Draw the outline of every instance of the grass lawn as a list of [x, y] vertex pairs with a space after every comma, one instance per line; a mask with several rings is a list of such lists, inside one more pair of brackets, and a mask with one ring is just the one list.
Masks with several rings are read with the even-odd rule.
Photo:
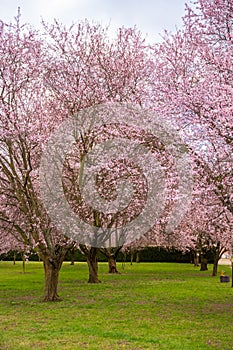
[[[64, 263], [60, 274], [59, 293], [64, 300], [56, 303], [41, 303], [43, 288], [43, 271], [42, 264], [30, 262], [26, 266], [26, 273], [22, 274], [22, 265], [18, 261], [14, 267], [13, 262], [6, 262], [0, 261], [0, 349], [18, 350], [41, 349], [119, 350], [123, 349], [140, 350], [152, 349], [167, 350], [184, 350], [207, 349], [233, 350], [233, 290], [228, 283], [219, 283], [219, 277], [211, 277], [211, 264], [208, 271], [201, 272], [191, 264], [154, 263], [126, 264], [124, 269], [118, 264], [121, 275], [108, 275], [106, 263], [99, 263], [99, 273], [102, 284], [87, 284], [87, 263], [76, 263], [73, 267], [68, 263]], [[223, 269], [230, 275], [230, 266], [219, 267], [219, 272]]]

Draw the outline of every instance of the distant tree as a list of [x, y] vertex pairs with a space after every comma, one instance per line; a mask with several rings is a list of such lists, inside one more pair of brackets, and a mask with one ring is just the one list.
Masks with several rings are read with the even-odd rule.
[[107, 257], [108, 261], [109, 273], [119, 273], [117, 269], [117, 265], [116, 264], [118, 255], [121, 250], [122, 246], [118, 246], [120, 247], [112, 248], [100, 248], [100, 252], [106, 257]]

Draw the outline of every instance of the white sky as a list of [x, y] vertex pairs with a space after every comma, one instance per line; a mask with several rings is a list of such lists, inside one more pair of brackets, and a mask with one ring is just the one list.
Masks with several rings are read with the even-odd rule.
[[22, 15], [22, 22], [27, 22], [37, 27], [40, 25], [41, 17], [48, 22], [52, 22], [54, 18], [61, 20], [64, 24], [69, 25], [73, 23], [86, 18], [90, 21], [94, 20], [103, 24], [109, 24], [112, 31], [121, 26], [132, 27], [135, 25], [141, 30], [144, 35], [148, 34], [149, 41], [156, 41], [160, 40], [159, 33], [163, 33], [164, 28], [173, 31], [176, 26], [181, 27], [181, 18], [184, 14], [185, 2], [190, 3], [190, 0], [0, 0], [0, 19], [6, 22], [12, 21], [17, 12], [18, 5], [20, 6]]

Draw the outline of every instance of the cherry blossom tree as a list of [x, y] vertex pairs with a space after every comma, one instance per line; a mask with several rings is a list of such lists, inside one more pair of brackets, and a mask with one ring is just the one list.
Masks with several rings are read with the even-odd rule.
[[[0, 240], [0, 255], [7, 254], [11, 251], [14, 252], [25, 252], [27, 251], [27, 247], [19, 242], [16, 237], [11, 233], [13, 232], [8, 232], [6, 227], [2, 227], [1, 231]], [[15, 257], [14, 259], [14, 265], [15, 263]]]
[[128, 247], [132, 247], [136, 249], [147, 246], [155, 246], [169, 249], [174, 248], [184, 252], [191, 251], [198, 249], [201, 254], [210, 250], [214, 253], [214, 260], [212, 276], [217, 276], [218, 262], [225, 251], [232, 253], [233, 241], [233, 236], [232, 232], [233, 226], [233, 216], [222, 204], [222, 202], [209, 185], [209, 182], [205, 182], [206, 177], [203, 174], [203, 169], [200, 170], [198, 162], [194, 169], [195, 179], [195, 186], [193, 189], [192, 203], [184, 218], [172, 233], [169, 236], [164, 229], [164, 223], [165, 216], [145, 235], [138, 240], [131, 243]]
[[[107, 28], [97, 25], [91, 26], [87, 21], [80, 24], [76, 27], [66, 28], [56, 21], [53, 25], [44, 24], [48, 37], [48, 49], [53, 57], [53, 65], [49, 66], [46, 72], [45, 80], [47, 88], [52, 93], [61, 109], [70, 117], [76, 117], [80, 111], [86, 108], [106, 103], [117, 103], [132, 102], [141, 106], [146, 101], [148, 93], [147, 88], [151, 67], [149, 63], [149, 50], [139, 32], [135, 29], [120, 28], [114, 40], [109, 41]], [[86, 154], [87, 150], [91, 150], [93, 145], [104, 130], [102, 129], [92, 134], [81, 134], [81, 142], [79, 150], [80, 157], [75, 162], [73, 153], [66, 167], [69, 171], [64, 184], [67, 197], [76, 201], [73, 205], [80, 205], [80, 194], [76, 192], [77, 174], [77, 169], [73, 169], [71, 164], [78, 163], [83, 167], [83, 160]], [[89, 269], [89, 282], [99, 282], [97, 260], [98, 248], [90, 245], [79, 244], [79, 248], [86, 255]], [[91, 217], [95, 225], [99, 225], [98, 213], [93, 212], [88, 214]], [[105, 136], [114, 135], [114, 126], [111, 130], [105, 131]]]
[[208, 188], [202, 188], [203, 190], [202, 194], [199, 193], [193, 200], [193, 204], [191, 209], [187, 214], [185, 219], [179, 229], [181, 236], [192, 236], [193, 246], [198, 248], [202, 254], [202, 250], [207, 251], [211, 250], [214, 255], [214, 260], [212, 276], [216, 276], [217, 274], [218, 262], [221, 257], [226, 251], [231, 252], [232, 250], [233, 242], [232, 227], [233, 219], [232, 214], [225, 210], [215, 193], [208, 190]]
[[[197, 203], [193, 202], [191, 211], [183, 222], [185, 229], [181, 227], [180, 238], [192, 236], [195, 243], [195, 234], [214, 249], [216, 253], [213, 274], [217, 274], [217, 262], [225, 249], [232, 250], [232, 230], [233, 194], [232, 190], [233, 176], [232, 160], [233, 148], [233, 116], [232, 109], [233, 91], [232, 87], [233, 21], [233, 5], [231, 0], [199, 0], [190, 5], [186, 5], [186, 13], [183, 19], [183, 28], [172, 34], [164, 32], [163, 43], [154, 45], [154, 65], [152, 97], [151, 103], [154, 109], [160, 111], [162, 115], [176, 125], [181, 132], [192, 154], [198, 186], [194, 189], [194, 196]], [[180, 241], [177, 236], [176, 241]]]
[[0, 207], [1, 235], [7, 240], [6, 249], [12, 245], [12, 236], [14, 241], [37, 252], [44, 263], [45, 277], [44, 301], [58, 300], [57, 287], [59, 271], [65, 255], [71, 244], [70, 240], [59, 234], [51, 224], [50, 220], [45, 211], [39, 197], [38, 178], [39, 161], [43, 145], [54, 126], [55, 107], [52, 111], [53, 102], [47, 95], [46, 87], [43, 81], [45, 62], [47, 58], [44, 45], [37, 32], [29, 27], [20, 24], [20, 13], [13, 24], [6, 24], [0, 21], [0, 55], [1, 59], [0, 76], [0, 112], [1, 116], [0, 149], [1, 154], [0, 165]]
[[[155, 68], [153, 77], [154, 81], [154, 103], [163, 115], [170, 115], [179, 124], [188, 141], [194, 133], [198, 135], [196, 146], [192, 143], [191, 148], [194, 157], [198, 158], [200, 166], [204, 169], [210, 185], [219, 198], [226, 209], [232, 213], [232, 142], [233, 138], [232, 99], [232, 61], [233, 5], [231, 0], [199, 0], [191, 7], [186, 5], [186, 14], [183, 19], [183, 28], [172, 35], [165, 33], [163, 42], [155, 46]], [[199, 150], [209, 146], [214, 151], [209, 153], [210, 158], [206, 159], [204, 152], [197, 152], [197, 142]]]

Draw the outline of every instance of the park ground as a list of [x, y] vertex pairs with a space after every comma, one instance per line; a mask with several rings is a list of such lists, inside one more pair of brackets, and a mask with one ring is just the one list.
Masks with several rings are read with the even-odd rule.
[[30, 262], [26, 266], [26, 273], [22, 274], [22, 265], [18, 261], [15, 266], [10, 262], [0, 261], [0, 350], [56, 349], [83, 350], [87, 349], [94, 350], [150, 350], [190, 350], [203, 349], [233, 350], [233, 290], [230, 283], [220, 283], [219, 275], [224, 268], [225, 273], [230, 275], [231, 269], [229, 265], [219, 266], [219, 272], [217, 277], [211, 277], [211, 264], [208, 271], [202, 271], [190, 264], [156, 263], [124, 264], [118, 264], [121, 275], [111, 275], [107, 273], [107, 263], [99, 263], [99, 273], [102, 284], [87, 284], [87, 267], [85, 263], [77, 263], [72, 267], [68, 262], [64, 263], [60, 274], [59, 293], [64, 301], [52, 303], [42, 303], [43, 285], [43, 271], [42, 264], [38, 262]]

